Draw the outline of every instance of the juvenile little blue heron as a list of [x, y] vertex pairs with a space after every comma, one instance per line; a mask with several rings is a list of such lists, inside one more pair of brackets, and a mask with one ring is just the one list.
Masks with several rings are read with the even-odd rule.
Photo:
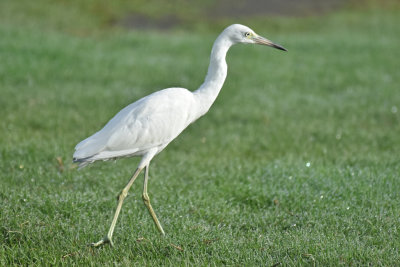
[[140, 156], [141, 160], [131, 179], [118, 196], [118, 204], [109, 231], [105, 237], [92, 245], [96, 247], [106, 243], [113, 245], [112, 236], [123, 202], [130, 188], [141, 171], [145, 168], [144, 177], [143, 200], [158, 230], [164, 235], [164, 231], [150, 203], [150, 199], [147, 193], [148, 174], [150, 162], [154, 156], [160, 152], [190, 124], [206, 113], [214, 102], [222, 87], [227, 75], [227, 65], [225, 60], [227, 52], [231, 46], [238, 43], [267, 45], [285, 51], [286, 49], [260, 36], [246, 26], [235, 24], [228, 27], [221, 33], [213, 44], [208, 71], [204, 82], [197, 91], [192, 92], [183, 88], [169, 88], [151, 94], [129, 105], [116, 114], [101, 130], [79, 143], [75, 148], [73, 160], [79, 163], [79, 167], [83, 167], [95, 161], [113, 159], [121, 157]]

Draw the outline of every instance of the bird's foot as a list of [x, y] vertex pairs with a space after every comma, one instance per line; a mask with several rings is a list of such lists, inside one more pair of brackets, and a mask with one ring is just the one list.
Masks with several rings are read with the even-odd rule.
[[106, 235], [103, 239], [95, 243], [93, 243], [89, 244], [93, 247], [98, 247], [105, 244], [109, 243], [113, 248], [114, 245], [112, 239], [107, 236]]

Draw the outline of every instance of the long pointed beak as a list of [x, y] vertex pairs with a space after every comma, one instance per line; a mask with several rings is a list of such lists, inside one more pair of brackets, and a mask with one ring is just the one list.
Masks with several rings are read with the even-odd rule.
[[280, 50], [287, 51], [287, 49], [286, 49], [280, 45], [276, 44], [269, 40], [261, 36], [259, 36], [257, 35], [252, 38], [256, 44], [264, 45], [272, 47]]

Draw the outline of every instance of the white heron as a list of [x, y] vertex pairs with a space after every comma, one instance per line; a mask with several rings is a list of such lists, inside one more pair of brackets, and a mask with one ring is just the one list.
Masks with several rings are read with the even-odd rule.
[[207, 75], [204, 82], [196, 91], [192, 92], [183, 88], [168, 88], [151, 94], [127, 106], [114, 116], [101, 130], [79, 143], [75, 148], [73, 160], [79, 163], [79, 167], [83, 167], [97, 160], [107, 160], [121, 157], [140, 156], [141, 160], [131, 179], [118, 196], [118, 204], [109, 231], [105, 237], [92, 245], [96, 247], [105, 243], [113, 245], [112, 236], [123, 202], [130, 188], [141, 171], [145, 168], [144, 177], [144, 184], [142, 198], [158, 230], [164, 235], [164, 231], [150, 203], [150, 199], [147, 192], [149, 165], [153, 157], [159, 153], [189, 125], [207, 112], [215, 100], [222, 87], [227, 75], [226, 53], [231, 46], [238, 43], [265, 45], [286, 51], [286, 49], [255, 33], [252, 29], [240, 24], [235, 24], [226, 28], [218, 37], [213, 45]]

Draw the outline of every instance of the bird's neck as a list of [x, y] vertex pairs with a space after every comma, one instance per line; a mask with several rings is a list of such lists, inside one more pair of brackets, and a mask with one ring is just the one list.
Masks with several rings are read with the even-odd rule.
[[195, 98], [200, 106], [199, 111], [200, 112], [199, 116], [200, 116], [207, 112], [218, 95], [223, 85], [227, 75], [227, 66], [225, 58], [229, 48], [234, 44], [222, 34], [214, 42], [210, 58], [210, 63], [208, 69], [207, 75], [203, 84], [194, 93]]

